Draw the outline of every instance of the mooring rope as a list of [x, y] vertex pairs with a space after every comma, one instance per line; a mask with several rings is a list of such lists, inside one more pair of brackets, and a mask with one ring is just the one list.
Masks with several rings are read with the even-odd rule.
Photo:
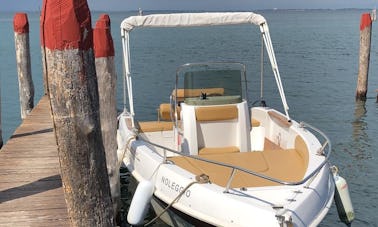
[[138, 138], [136, 137], [138, 136], [134, 135], [132, 136], [127, 140], [122, 156], [118, 161], [117, 165], [118, 169], [120, 169], [122, 162], [128, 149], [129, 145], [131, 141], [132, 140]]

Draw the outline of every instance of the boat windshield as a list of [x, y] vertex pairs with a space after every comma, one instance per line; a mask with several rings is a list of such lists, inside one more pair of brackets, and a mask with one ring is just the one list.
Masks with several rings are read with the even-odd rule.
[[177, 70], [175, 95], [174, 93], [173, 95], [178, 103], [184, 102], [185, 104], [192, 105], [222, 105], [226, 104], [239, 103], [246, 97], [245, 78], [245, 66], [240, 63], [196, 63], [194, 64], [186, 64], [182, 66]]

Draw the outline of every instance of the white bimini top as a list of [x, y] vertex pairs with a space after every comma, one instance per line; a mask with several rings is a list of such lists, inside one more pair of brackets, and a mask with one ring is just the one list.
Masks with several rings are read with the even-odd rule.
[[240, 24], [253, 24], [258, 26], [266, 22], [265, 18], [261, 15], [250, 12], [227, 12], [223, 13], [188, 13], [166, 14], [157, 14], [142, 16], [132, 16], [125, 19], [123, 21], [121, 24], [121, 28], [128, 32], [137, 27], [181, 27], [204, 26], [229, 25]]

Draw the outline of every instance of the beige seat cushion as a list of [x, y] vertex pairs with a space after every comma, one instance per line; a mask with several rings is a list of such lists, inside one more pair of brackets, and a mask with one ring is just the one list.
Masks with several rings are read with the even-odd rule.
[[200, 122], [203, 121], [221, 121], [237, 119], [238, 117], [238, 111], [237, 106], [233, 105], [231, 106], [221, 106], [201, 107], [197, 107], [195, 110], [196, 120]]
[[169, 121], [146, 121], [144, 122], [138, 122], [138, 127], [140, 132], [149, 132], [166, 131], [173, 130], [173, 126], [174, 126], [173, 122]]
[[[161, 103], [159, 107], [159, 115], [161, 120], [168, 121], [172, 121], [171, 116], [171, 105], [168, 103]], [[179, 121], [180, 119], [180, 114], [181, 110], [180, 106], [177, 106], [177, 117]], [[172, 113], [174, 111], [173, 109]]]
[[213, 154], [218, 154], [231, 153], [235, 153], [240, 152], [239, 148], [235, 146], [231, 146], [231, 147], [212, 148], [203, 148], [199, 149], [199, 153], [200, 155]]

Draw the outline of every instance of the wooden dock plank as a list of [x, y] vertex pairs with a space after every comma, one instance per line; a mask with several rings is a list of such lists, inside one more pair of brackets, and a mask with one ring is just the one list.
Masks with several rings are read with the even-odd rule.
[[16, 130], [10, 139], [3, 147], [0, 152], [0, 226], [68, 226], [69, 224], [66, 204], [65, 203], [61, 179], [59, 171], [59, 162], [50, 113], [49, 99], [45, 95], [30, 114]]

